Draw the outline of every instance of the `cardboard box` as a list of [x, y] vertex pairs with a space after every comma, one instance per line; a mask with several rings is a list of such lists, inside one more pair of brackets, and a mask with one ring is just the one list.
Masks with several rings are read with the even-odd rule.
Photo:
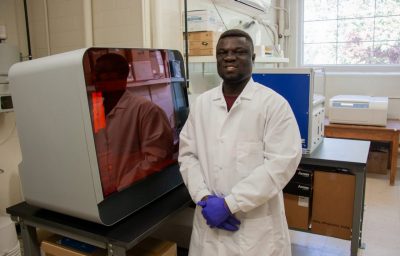
[[127, 256], [177, 256], [177, 247], [176, 243], [169, 241], [160, 240], [155, 238], [148, 237], [133, 248], [127, 252]]
[[54, 235], [43, 241], [42, 240], [40, 248], [43, 256], [106, 256], [107, 254], [106, 250], [95, 247], [91, 247], [89, 250], [89, 246], [87, 246], [88, 250], [84, 251], [76, 249], [74, 249], [71, 247], [61, 245], [60, 242], [63, 237], [58, 235]]
[[188, 35], [188, 40], [189, 42], [198, 41], [209, 41], [207, 42], [213, 41], [217, 42], [221, 33], [219, 33], [212, 31], [204, 31], [202, 32], [189, 32]]
[[205, 31], [201, 32], [189, 32], [188, 35], [188, 41], [189, 55], [192, 56], [211, 56], [215, 55], [216, 44], [217, 44], [220, 35], [221, 34], [216, 32], [210, 31]]
[[216, 41], [188, 41], [188, 45], [189, 49], [216, 49]]
[[353, 212], [355, 188], [355, 176], [350, 174], [332, 172], [316, 171], [314, 173], [313, 195], [312, 206], [311, 230], [313, 233], [335, 237], [348, 240], [351, 240]]
[[367, 164], [366, 168], [367, 172], [374, 173], [383, 174], [387, 174], [388, 172], [388, 163], [389, 155], [388, 151], [370, 151], [368, 157]]
[[189, 56], [211, 56], [215, 55], [215, 50], [213, 49], [189, 49]]
[[[45, 256], [106, 256], [108, 252], [104, 249], [102, 249], [81, 243], [82, 250], [81, 250], [67, 246], [61, 245], [60, 241], [63, 237], [58, 235], [54, 235], [46, 240], [42, 241], [41, 246], [42, 255]], [[165, 241], [149, 237], [145, 239], [130, 250], [125, 254], [128, 256], [177, 256], [177, 247], [175, 242]]]
[[306, 197], [289, 194], [284, 193], [284, 201], [286, 217], [289, 227], [304, 230], [309, 230], [310, 212], [310, 198]]

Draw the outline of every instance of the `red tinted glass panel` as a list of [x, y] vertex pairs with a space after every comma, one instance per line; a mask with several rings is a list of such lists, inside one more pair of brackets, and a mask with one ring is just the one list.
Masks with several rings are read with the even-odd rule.
[[124, 189], [138, 181], [163, 170], [167, 166], [177, 162], [178, 144], [178, 135], [187, 117], [188, 106], [183, 69], [183, 63], [181, 55], [177, 51], [150, 49], [126, 49], [92, 48], [85, 53], [83, 61], [88, 99], [97, 157], [104, 197]]

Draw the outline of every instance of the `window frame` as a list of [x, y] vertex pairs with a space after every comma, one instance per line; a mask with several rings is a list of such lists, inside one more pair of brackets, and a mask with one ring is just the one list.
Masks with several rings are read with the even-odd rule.
[[298, 50], [296, 55], [298, 61], [297, 62], [298, 66], [305, 67], [323, 67], [326, 71], [339, 72], [344, 72], [342, 71], [351, 72], [400, 72], [400, 64], [389, 64], [385, 65], [379, 64], [304, 64], [304, 0], [298, 0], [298, 17], [297, 22], [298, 20], [297, 47]]

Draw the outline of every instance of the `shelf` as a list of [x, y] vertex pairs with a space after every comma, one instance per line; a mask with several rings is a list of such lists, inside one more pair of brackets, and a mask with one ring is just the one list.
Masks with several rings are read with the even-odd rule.
[[[185, 79], [183, 78], [169, 77], [165, 78], [155, 79], [151, 79], [140, 81], [128, 80], [127, 83], [127, 88], [145, 86], [147, 86], [159, 84], [169, 84], [175, 82], [185, 82]], [[92, 92], [96, 91], [96, 89], [94, 85], [90, 85], [85, 87], [88, 92]]]
[[277, 57], [256, 57], [255, 62], [258, 63], [287, 63], [289, 62], [289, 58]]
[[[274, 57], [256, 57], [255, 63], [287, 63], [289, 62], [289, 58]], [[189, 63], [211, 63], [216, 62], [216, 57], [214, 56], [189, 56]]]
[[134, 81], [128, 82], [128, 86], [126, 87], [131, 87], [146, 86], [158, 84], [168, 84], [172, 82], [184, 82], [185, 80], [184, 78], [168, 77], [167, 78], [153, 79], [146, 80], [142, 81]]

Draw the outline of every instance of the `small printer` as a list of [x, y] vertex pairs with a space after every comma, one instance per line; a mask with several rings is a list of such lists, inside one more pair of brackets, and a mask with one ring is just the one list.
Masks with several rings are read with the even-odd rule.
[[338, 95], [331, 98], [329, 102], [329, 123], [335, 123], [356, 124], [363, 125], [386, 126], [387, 122], [388, 106], [388, 97], [376, 97], [361, 95]]

